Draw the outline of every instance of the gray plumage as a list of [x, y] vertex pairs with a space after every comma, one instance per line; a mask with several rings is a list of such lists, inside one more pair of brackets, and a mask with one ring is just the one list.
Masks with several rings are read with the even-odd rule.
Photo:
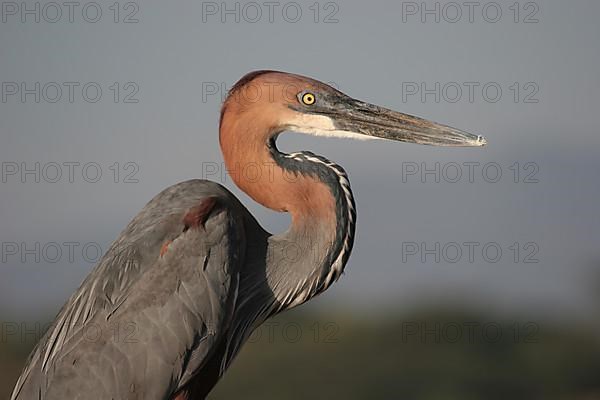
[[[305, 301], [316, 294], [315, 288], [307, 286], [321, 270], [313, 265], [315, 257], [323, 262], [327, 248], [316, 246], [309, 248], [311, 259], [289, 257], [288, 252], [302, 242], [291, 232], [278, 236], [268, 234], [237, 199], [221, 185], [205, 180], [192, 180], [172, 186], [159, 194], [132, 220], [58, 315], [53, 324], [34, 350], [10, 399], [76, 400], [101, 399], [170, 399], [182, 390], [200, 373], [206, 373], [192, 387], [193, 398], [203, 398], [218, 380], [253, 330], [271, 315]], [[217, 204], [203, 227], [186, 229], [182, 221], [187, 212], [209, 197], [216, 198]], [[285, 282], [295, 282], [295, 290], [283, 292]], [[169, 250], [160, 256], [161, 245], [170, 241]], [[267, 267], [286, 263], [289, 268], [277, 269]]]
[[[253, 330], [274, 314], [301, 304], [329, 288], [342, 275], [353, 246], [356, 218], [355, 204], [347, 175], [340, 166], [311, 152], [281, 153], [274, 142], [284, 129], [324, 136], [376, 138], [441, 146], [483, 146], [486, 142], [483, 137], [355, 100], [331, 87], [313, 79], [275, 71], [258, 71], [247, 74], [233, 87], [222, 108], [219, 133], [225, 163], [235, 183], [257, 202], [274, 210], [291, 212], [292, 224], [285, 233], [272, 235], [265, 231], [239, 201], [221, 185], [199, 179], [177, 184], [160, 193], [132, 220], [56, 317], [55, 321], [33, 351], [15, 387], [11, 400], [83, 400], [94, 399], [193, 400], [204, 399], [220, 378]], [[255, 179], [240, 175], [240, 167], [270, 165]], [[252, 86], [264, 95], [251, 99], [242, 94]]]
[[[215, 343], [223, 338], [224, 331], [230, 326], [241, 267], [245, 258], [246, 236], [253, 236], [255, 241], [264, 240], [266, 236], [242, 205], [224, 188], [211, 182], [195, 180], [170, 187], [151, 200], [121, 234], [75, 294], [71, 297], [31, 356], [29, 364], [16, 387], [12, 399], [38, 399], [63, 399], [121, 399], [126, 392], [134, 399], [165, 399], [183, 387], [216, 347]], [[186, 212], [210, 195], [226, 206], [215, 210], [203, 227], [185, 230], [181, 222]], [[169, 251], [160, 257], [161, 244], [172, 240]]]

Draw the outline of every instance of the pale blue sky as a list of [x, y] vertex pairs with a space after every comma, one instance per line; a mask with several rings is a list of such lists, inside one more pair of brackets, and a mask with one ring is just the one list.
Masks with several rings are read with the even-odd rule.
[[[229, 15], [223, 24], [219, 15], [203, 15], [203, 3], [146, 1], [136, 9], [122, 1], [117, 24], [109, 2], [100, 2], [103, 13], [98, 23], [85, 22], [79, 7], [71, 24], [66, 13], [55, 24], [43, 20], [55, 17], [49, 8], [37, 24], [29, 14], [25, 23], [9, 9], [0, 25], [0, 76], [6, 101], [0, 102], [0, 158], [7, 174], [14, 165], [32, 168], [37, 161], [50, 175], [53, 162], [62, 165], [63, 176], [58, 183], [22, 181], [17, 173], [0, 182], [0, 243], [25, 243], [29, 247], [67, 242], [92, 243], [105, 248], [144, 204], [161, 189], [185, 179], [203, 176], [203, 165], [221, 162], [217, 131], [221, 93], [207, 95], [202, 89], [212, 85], [229, 87], [246, 72], [256, 69], [279, 69], [329, 81], [348, 95], [485, 135], [490, 145], [483, 149], [442, 149], [392, 143], [325, 140], [289, 134], [279, 140], [284, 151], [309, 149], [342, 164], [349, 174], [358, 206], [357, 240], [345, 277], [316, 304], [362, 307], [368, 304], [402, 306], [459, 301], [487, 309], [519, 313], [533, 320], [548, 316], [591, 320], [598, 307], [598, 282], [600, 275], [598, 184], [600, 137], [598, 130], [600, 38], [599, 2], [546, 0], [536, 2], [537, 9], [522, 1], [517, 24], [511, 2], [502, 2], [502, 18], [494, 24], [486, 21], [478, 7], [470, 24], [467, 15], [455, 23], [429, 18], [424, 24], [418, 15], [402, 15], [409, 2], [357, 1], [320, 2], [317, 24], [311, 3], [298, 3], [303, 13], [297, 23], [285, 21], [295, 17], [288, 2], [280, 2], [270, 24], [266, 7], [256, 23], [254, 10], [240, 8], [239, 24]], [[0, 314], [25, 315], [56, 311], [94, 265], [76, 253], [73, 263], [63, 254], [58, 263], [20, 261], [20, 254], [7, 254], [0, 267]], [[423, 241], [427, 245], [473, 242], [498, 244], [504, 253], [499, 263], [488, 262], [479, 254], [472, 264], [464, 255], [457, 263], [421, 261], [419, 255], [402, 258], [402, 243]], [[478, 168], [472, 184], [465, 176], [456, 184], [443, 179], [438, 183], [402, 173], [424, 162], [424, 168], [448, 168], [468, 162], [499, 166], [504, 176], [497, 183], [486, 182]], [[224, 184], [235, 192], [269, 230], [284, 230], [289, 219], [254, 204], [227, 180]], [[73, 183], [68, 182], [66, 162], [97, 163], [103, 174], [97, 183], [86, 182], [76, 167]], [[433, 97], [408, 96], [405, 89], [423, 84], [432, 89], [437, 81], [448, 90], [437, 103]], [[520, 262], [532, 248], [522, 249], [515, 264], [511, 245], [516, 242], [522, 247], [534, 242], [538, 264]], [[29, 94], [23, 103], [12, 82], [31, 88], [40, 81], [40, 104]], [[496, 104], [485, 100], [482, 87], [502, 88], [502, 95]], [[87, 95], [94, 97], [94, 85], [102, 88], [102, 96], [96, 104], [83, 99], [82, 87], [89, 82]], [[472, 103], [468, 100], [465, 82], [478, 82]], [[55, 95], [53, 81], [64, 89], [57, 103], [47, 101]], [[65, 82], [78, 82], [71, 104]], [[465, 89], [462, 99], [451, 103], [456, 85]], [[122, 23], [124, 16], [133, 12], [139, 23]], [[522, 23], [533, 12], [539, 23]], [[128, 172], [138, 183], [122, 183]], [[529, 172], [538, 183], [522, 182]], [[338, 23], [323, 22], [331, 12]], [[123, 103], [129, 93], [138, 103]], [[515, 162], [521, 172], [514, 183]], [[205, 8], [220, 3], [203, 2]]]

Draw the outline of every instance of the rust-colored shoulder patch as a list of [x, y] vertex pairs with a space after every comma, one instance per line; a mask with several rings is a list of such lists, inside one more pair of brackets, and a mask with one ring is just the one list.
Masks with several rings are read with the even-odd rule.
[[196, 228], [200, 227], [204, 228], [204, 224], [211, 212], [215, 207], [217, 203], [217, 197], [208, 197], [199, 204], [189, 209], [183, 218], [184, 232], [191, 228]]
[[164, 256], [164, 255], [167, 251], [169, 246], [172, 242], [172, 240], [168, 240], [162, 244], [160, 251], [160, 257]]

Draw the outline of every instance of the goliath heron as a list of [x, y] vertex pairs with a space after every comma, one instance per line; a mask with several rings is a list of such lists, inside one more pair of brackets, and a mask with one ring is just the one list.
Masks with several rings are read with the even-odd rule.
[[[124, 230], [59, 313], [30, 356], [12, 394], [11, 400], [142, 399], [204, 399], [230, 364], [253, 330], [273, 315], [303, 303], [329, 288], [341, 276], [353, 245], [356, 216], [354, 201], [347, 174], [340, 166], [311, 152], [281, 153], [276, 146], [276, 137], [285, 130], [331, 137], [374, 138], [441, 146], [483, 146], [485, 138], [354, 99], [314, 79], [276, 71], [250, 72], [233, 86], [222, 107], [220, 122], [220, 143], [226, 166], [236, 185], [264, 207], [291, 214], [291, 226], [285, 233], [273, 235], [265, 231], [243, 205], [224, 186], [205, 180], [191, 180], [169, 187], [152, 199]], [[285, 247], [291, 245], [303, 250], [302, 257], [286, 257]], [[265, 170], [254, 175], [235, 173], [250, 164]]]

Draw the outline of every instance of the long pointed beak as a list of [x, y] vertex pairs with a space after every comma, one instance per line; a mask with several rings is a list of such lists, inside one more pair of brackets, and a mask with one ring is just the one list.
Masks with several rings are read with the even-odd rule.
[[398, 112], [354, 99], [348, 98], [348, 100], [337, 104], [337, 109], [341, 112], [330, 115], [337, 129], [390, 140], [437, 146], [483, 146], [488, 143], [483, 136], [476, 135], [414, 116]]

